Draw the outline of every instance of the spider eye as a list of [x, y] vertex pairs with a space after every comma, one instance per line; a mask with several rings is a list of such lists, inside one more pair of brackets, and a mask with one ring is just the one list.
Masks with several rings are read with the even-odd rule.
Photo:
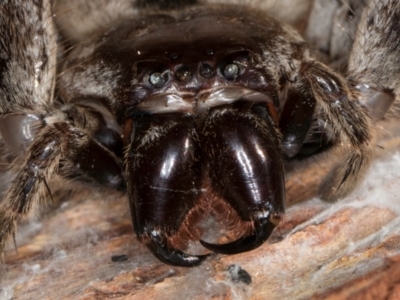
[[192, 75], [191, 71], [188, 67], [184, 66], [182, 66], [177, 70], [175, 75], [178, 80], [182, 82], [188, 81], [191, 77]]
[[226, 65], [223, 71], [223, 74], [225, 78], [229, 79], [233, 79], [238, 76], [239, 72], [239, 68], [237, 64], [232, 64], [234, 63]]
[[149, 80], [150, 84], [151, 84], [156, 87], [161, 87], [165, 85], [167, 81], [167, 74], [158, 73], [158, 72], [150, 75]]
[[200, 66], [200, 72], [202, 76], [206, 78], [211, 77], [214, 73], [213, 69], [209, 64], [205, 63]]

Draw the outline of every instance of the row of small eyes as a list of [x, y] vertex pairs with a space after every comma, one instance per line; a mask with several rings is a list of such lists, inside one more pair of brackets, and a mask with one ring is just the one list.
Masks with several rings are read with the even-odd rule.
[[[149, 83], [156, 87], [162, 87], [167, 83], [168, 79], [168, 74], [164, 73], [156, 72], [149, 75]], [[239, 74], [239, 67], [236, 63], [231, 63], [226, 65], [221, 71], [221, 74], [227, 79], [232, 79], [236, 78]], [[181, 66], [175, 73], [176, 79], [182, 82], [188, 81], [191, 78], [192, 74], [191, 70], [185, 66]], [[214, 75], [214, 71], [212, 67], [208, 64], [203, 64], [200, 68], [200, 73], [203, 77], [208, 78]]]

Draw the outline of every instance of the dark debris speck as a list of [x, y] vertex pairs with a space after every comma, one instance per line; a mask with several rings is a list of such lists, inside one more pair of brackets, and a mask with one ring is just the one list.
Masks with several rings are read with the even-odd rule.
[[126, 255], [115, 255], [111, 257], [111, 261], [114, 262], [121, 262], [126, 261], [128, 260], [128, 256]]
[[231, 280], [236, 283], [241, 282], [242, 282], [248, 285], [252, 282], [251, 276], [247, 271], [243, 269], [238, 265], [231, 265], [228, 267], [228, 271], [231, 277]]

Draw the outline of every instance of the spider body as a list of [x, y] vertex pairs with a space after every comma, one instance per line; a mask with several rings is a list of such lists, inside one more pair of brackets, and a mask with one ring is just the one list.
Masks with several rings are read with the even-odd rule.
[[[0, 104], [3, 116], [0, 126], [3, 139], [11, 152], [24, 158], [18, 173], [7, 192], [0, 211], [0, 249], [4, 247], [5, 239], [14, 232], [17, 220], [30, 212], [47, 190], [47, 181], [54, 174], [127, 192], [135, 233], [162, 262], [180, 266], [196, 266], [205, 259], [205, 255], [188, 255], [168, 243], [169, 239], [178, 232], [186, 217], [202, 201], [206, 201], [203, 190], [221, 199], [244, 221], [251, 225], [251, 232], [230, 243], [219, 245], [200, 241], [203, 246], [214, 252], [232, 254], [252, 250], [265, 242], [284, 213], [284, 163], [307, 158], [341, 143], [345, 145], [343, 161], [335, 167], [321, 187], [321, 195], [328, 200], [340, 198], [352, 191], [368, 166], [371, 157], [373, 141], [372, 119], [381, 119], [394, 99], [394, 91], [380, 84], [364, 86], [362, 80], [350, 81], [315, 59], [309, 47], [295, 30], [262, 12], [231, 5], [193, 5], [153, 12], [139, 9], [134, 15], [115, 22], [111, 28], [73, 46], [59, 65], [58, 81], [55, 87], [56, 42], [49, 3], [44, 1], [6, 3], [2, 11], [3, 22], [16, 25], [10, 29], [2, 29], [2, 42], [6, 49], [1, 52], [2, 79]], [[33, 34], [12, 36], [11, 32], [21, 32], [21, 28], [32, 30]], [[42, 22], [24, 23], [41, 17], [51, 22], [45, 26]], [[14, 10], [24, 10], [31, 9], [23, 19]], [[54, 91], [62, 100], [62, 104], [53, 102]], [[11, 50], [26, 44], [26, 49], [15, 53]], [[24, 82], [22, 87], [12, 81], [16, 77]], [[367, 96], [373, 100], [361, 102]]]

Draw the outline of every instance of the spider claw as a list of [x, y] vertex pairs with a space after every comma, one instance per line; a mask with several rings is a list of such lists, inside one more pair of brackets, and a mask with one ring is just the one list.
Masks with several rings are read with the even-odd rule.
[[209, 255], [192, 255], [186, 254], [181, 251], [177, 249], [174, 249], [168, 246], [166, 239], [157, 234], [158, 235], [153, 234], [151, 240], [147, 245], [150, 250], [158, 259], [167, 264], [175, 266], [186, 267], [192, 267], [200, 265]]
[[255, 227], [253, 234], [248, 236], [244, 236], [233, 242], [228, 243], [224, 244], [213, 244], [200, 240], [202, 246], [211, 251], [222, 254], [235, 254], [250, 251], [255, 249], [262, 245], [269, 237], [276, 225], [267, 218], [263, 218], [258, 220], [254, 223]]

